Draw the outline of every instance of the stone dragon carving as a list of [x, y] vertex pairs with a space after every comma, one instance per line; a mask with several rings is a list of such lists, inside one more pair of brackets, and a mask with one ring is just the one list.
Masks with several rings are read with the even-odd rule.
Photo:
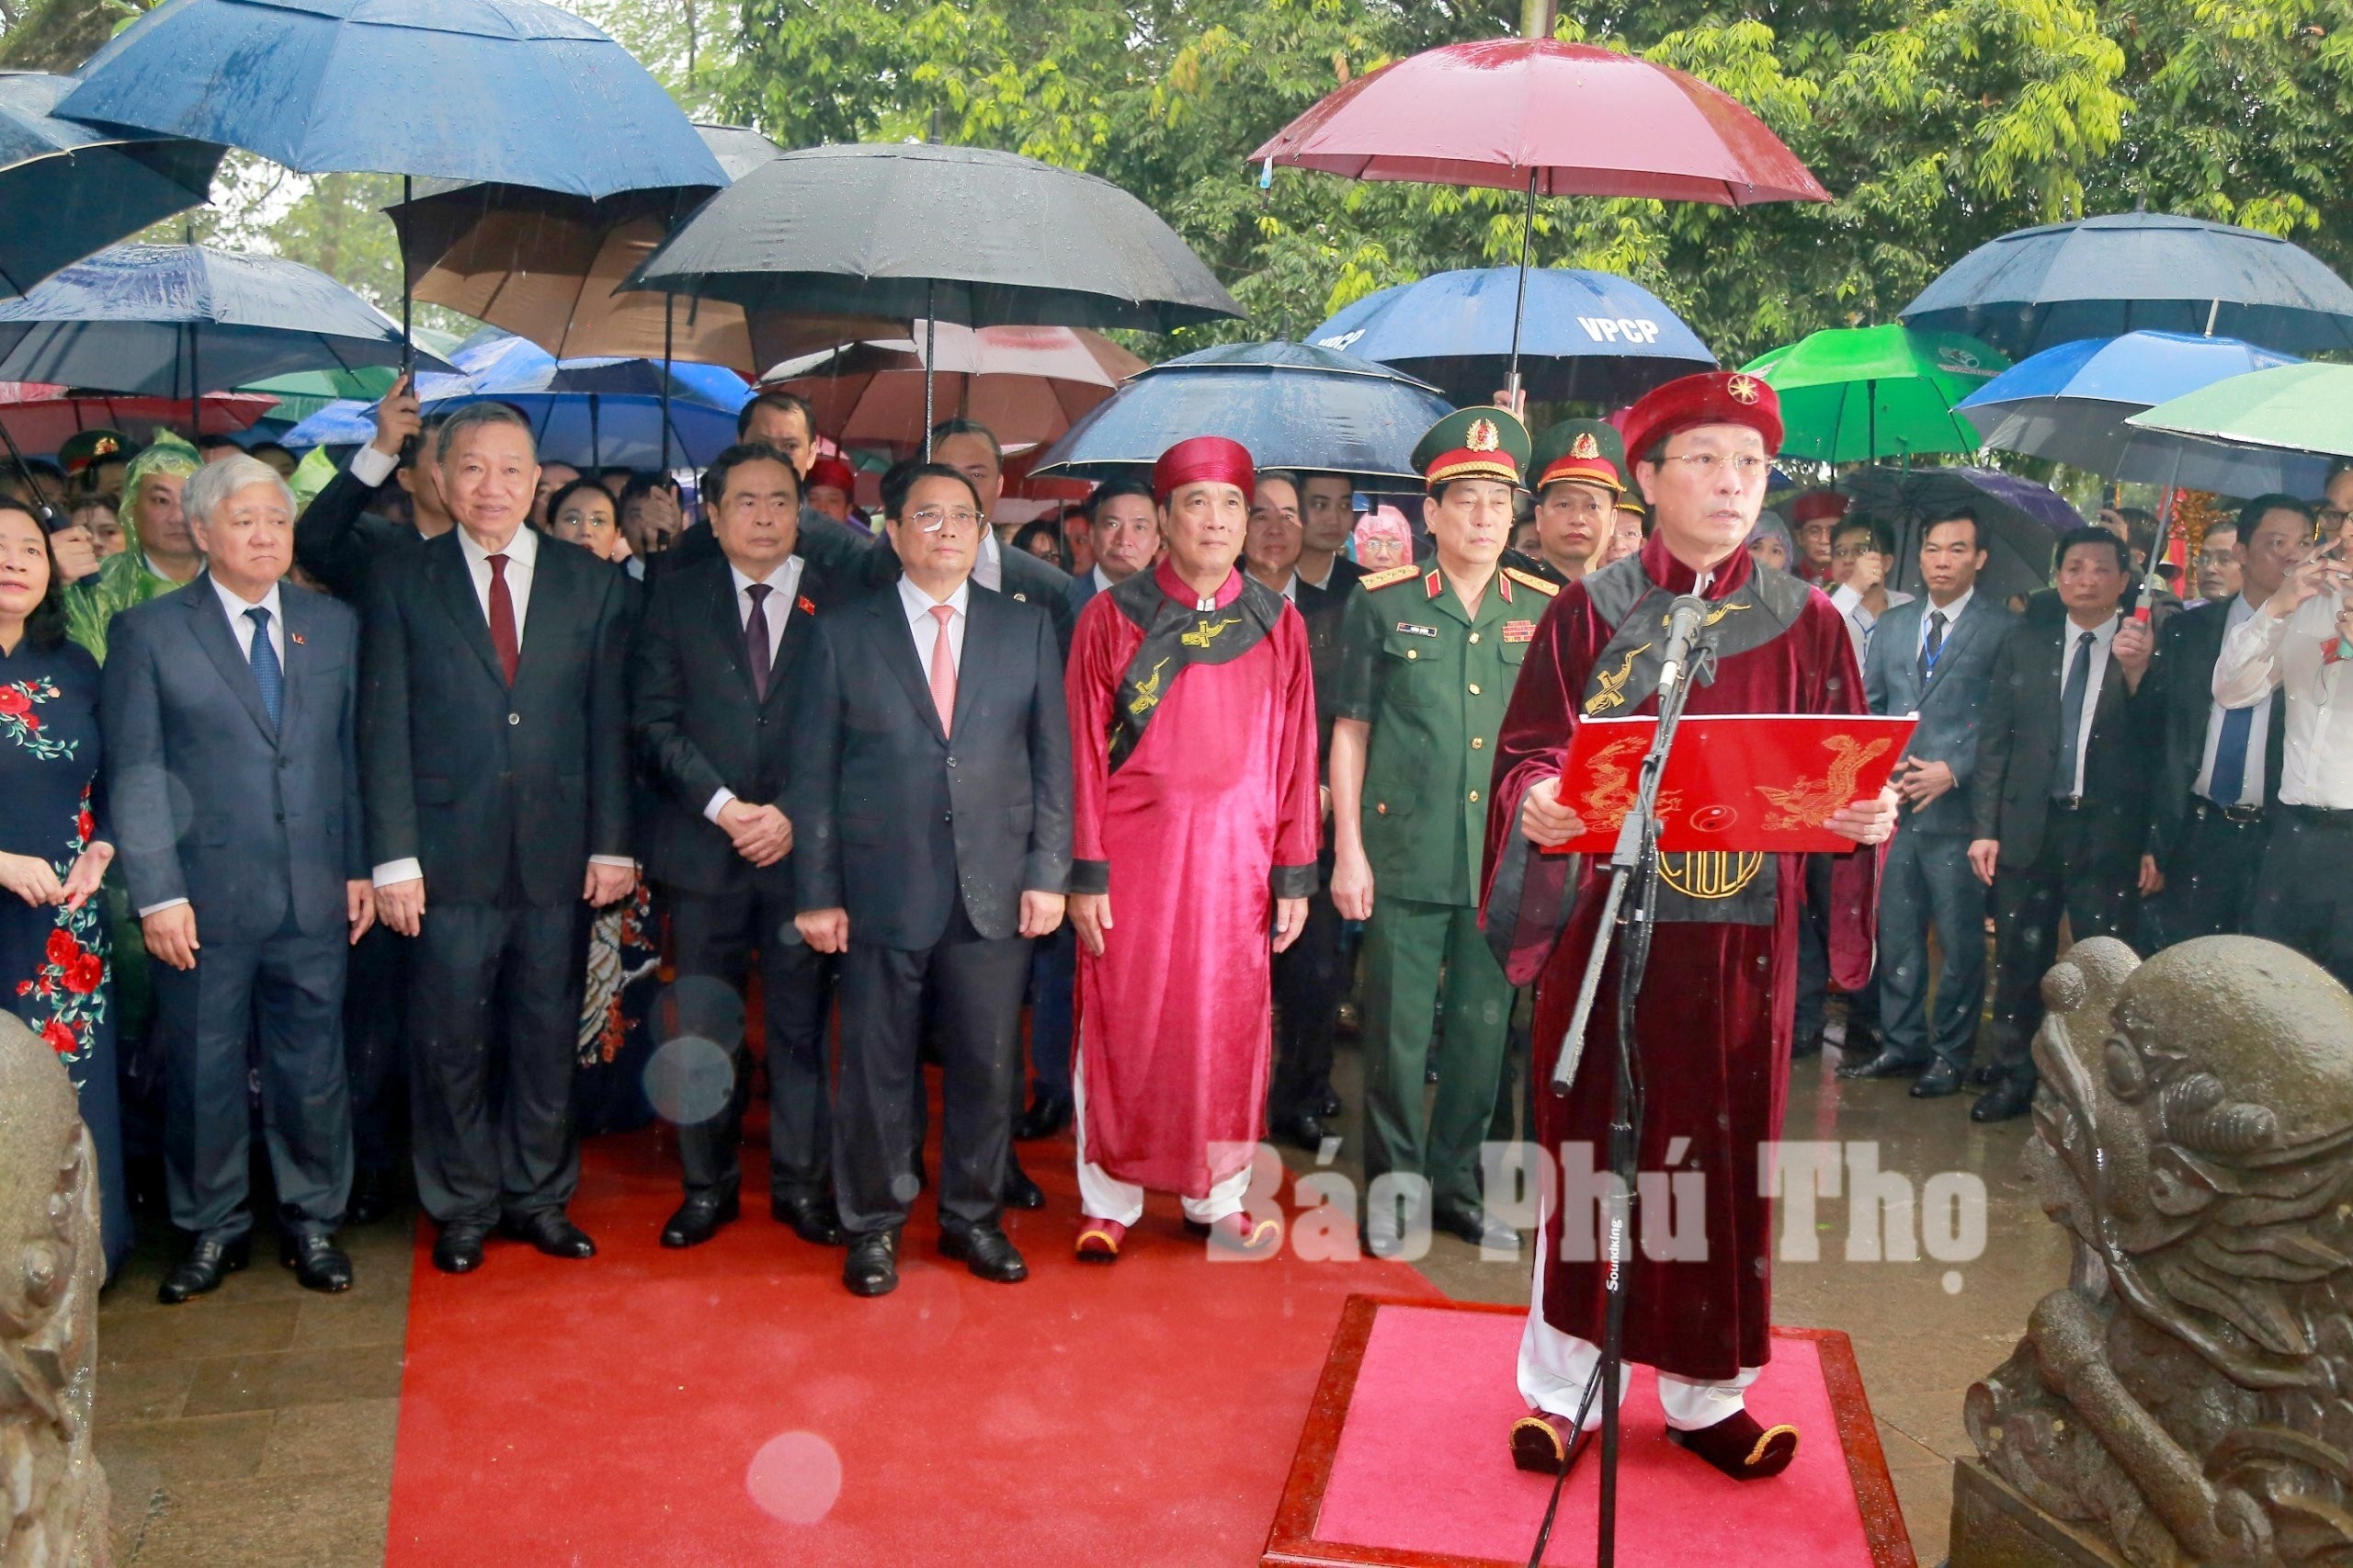
[[2047, 1210], [2074, 1239], [2072, 1279], [2037, 1304], [2015, 1354], [1966, 1395], [1966, 1427], [1988, 1467], [2044, 1511], [2102, 1538], [2137, 1568], [2353, 1564], [2353, 997], [2308, 960], [2269, 942], [2229, 936], [2186, 942], [2142, 963], [2123, 943], [2104, 937], [2076, 944], [2043, 982], [2049, 1017], [2032, 1049], [2043, 1078], [2024, 1163]]
[[69, 1079], [51, 1049], [9, 1013], [0, 1012], [0, 1568], [105, 1568], [109, 1562], [107, 1479], [92, 1450], [92, 1418], [97, 1358], [97, 1305], [103, 1272], [95, 1151]]

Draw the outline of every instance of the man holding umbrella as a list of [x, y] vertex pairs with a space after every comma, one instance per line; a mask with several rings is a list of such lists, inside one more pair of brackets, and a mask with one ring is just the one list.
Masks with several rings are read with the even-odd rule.
[[[1495, 1251], [1516, 1250], [1517, 1234], [1487, 1215], [1480, 1186], [1479, 1146], [1495, 1111], [1513, 990], [1478, 929], [1477, 881], [1492, 745], [1529, 645], [1557, 589], [1533, 574], [1499, 566], [1530, 440], [1517, 417], [1495, 407], [1461, 410], [1433, 426], [1414, 454], [1430, 491], [1423, 506], [1437, 553], [1427, 570], [1408, 565], [1364, 577], [1345, 608], [1336, 679], [1324, 702], [1332, 713], [1333, 900], [1341, 917], [1368, 922], [1365, 939], [1367, 1176], [1374, 1185], [1363, 1228], [1368, 1248], [1392, 1256], [1402, 1242], [1401, 1205], [1420, 1209], [1445, 1230]], [[1441, 1019], [1437, 1103], [1426, 1113], [1423, 1090], [1434, 1008]]]

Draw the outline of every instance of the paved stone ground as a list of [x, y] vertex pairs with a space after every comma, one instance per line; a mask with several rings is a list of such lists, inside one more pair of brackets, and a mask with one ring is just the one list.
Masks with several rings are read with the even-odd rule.
[[[333, 1299], [302, 1292], [275, 1262], [274, 1239], [257, 1237], [256, 1266], [211, 1296], [176, 1309], [156, 1305], [153, 1293], [171, 1254], [152, 1237], [102, 1302], [97, 1443], [113, 1482], [118, 1562], [156, 1568], [203, 1562], [217, 1568], [358, 1568], [382, 1561], [412, 1253], [404, 1220], [347, 1233], [359, 1284]], [[1935, 1564], [1945, 1555], [1951, 1460], [1972, 1451], [1959, 1419], [1963, 1390], [2006, 1358], [2035, 1300], [2065, 1280], [2066, 1250], [2059, 1230], [2042, 1216], [2016, 1169], [2026, 1123], [1984, 1130], [1967, 1121], [1967, 1096], [1926, 1105], [1907, 1098], [1902, 1083], [1842, 1084], [1829, 1074], [1836, 1051], [1800, 1066], [1787, 1124], [1788, 1137], [1878, 1141], [1881, 1167], [1920, 1182], [1940, 1171], [1975, 1172], [1988, 1187], [1988, 1247], [1975, 1262], [1848, 1263], [1845, 1201], [1824, 1199], [1817, 1219], [1824, 1261], [1778, 1266], [1776, 1320], [1791, 1325], [1840, 1327], [1851, 1335], [1919, 1560]], [[1441, 1235], [1421, 1265], [1427, 1277], [1459, 1300], [1524, 1301], [1525, 1263], [1483, 1263], [1474, 1248]], [[1357, 1053], [1342, 1051], [1342, 1098], [1357, 1102]], [[1347, 1152], [1358, 1146], [1354, 1119], [1342, 1124]]]

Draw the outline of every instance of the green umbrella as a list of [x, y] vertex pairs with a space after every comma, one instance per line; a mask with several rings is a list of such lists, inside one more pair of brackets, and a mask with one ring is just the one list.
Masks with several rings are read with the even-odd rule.
[[2234, 446], [2244, 446], [2353, 457], [2353, 366], [2311, 362], [2279, 366], [2223, 379], [2131, 416], [2127, 423], [2136, 427]]
[[[373, 403], [380, 401], [400, 373], [395, 367], [373, 366], [351, 369], [336, 369], [298, 371], [270, 378], [233, 390], [268, 394], [279, 400], [270, 417], [298, 423], [333, 403], [353, 399]], [[416, 326], [411, 334], [419, 347], [446, 360], [463, 340], [454, 335]]]
[[1776, 388], [1785, 425], [1782, 455], [1835, 463], [1937, 454], [1973, 454], [1983, 441], [1972, 424], [1950, 410], [2009, 364], [2007, 358], [1977, 340], [1957, 334], [1915, 331], [1897, 324], [1817, 332], [1793, 345], [1772, 350], [1744, 368]]

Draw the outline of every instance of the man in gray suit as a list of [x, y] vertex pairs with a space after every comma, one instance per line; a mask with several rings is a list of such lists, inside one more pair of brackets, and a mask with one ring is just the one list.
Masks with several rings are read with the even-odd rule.
[[356, 760], [358, 618], [336, 601], [278, 580], [293, 561], [293, 499], [274, 469], [247, 456], [208, 465], [189, 481], [184, 504], [208, 566], [188, 587], [125, 612], [113, 622], [102, 697], [108, 785], [131, 903], [141, 916], [165, 1047], [165, 1174], [173, 1221], [192, 1238], [188, 1256], [164, 1278], [158, 1299], [172, 1304], [211, 1290], [249, 1259], [247, 1051], [257, 1033], [267, 1148], [278, 1197], [281, 1257], [306, 1289], [339, 1292], [352, 1284], [351, 1264], [333, 1241], [348, 1197], [354, 1160], [340, 1020], [347, 948], [372, 922]]
[[[1975, 597], [1976, 578], [1987, 561], [1981, 521], [1963, 506], [1927, 522], [1919, 557], [1927, 595], [1887, 609], [1873, 631], [1864, 669], [1867, 699], [1873, 714], [1918, 716], [1919, 722], [1894, 778], [1904, 805], [1882, 872], [1879, 922], [1879, 983], [1884, 1045], [1875, 1056], [1841, 1066], [1843, 1078], [1873, 1078], [1918, 1074], [1909, 1091], [1915, 1098], [1943, 1097], [1959, 1090], [1968, 1069], [1986, 985], [1984, 926], [1987, 893], [1967, 858], [1974, 829], [1971, 790], [1980, 720], [1995, 660], [2016, 619], [2003, 604]], [[1928, 937], [1933, 925], [1945, 959], [1930, 1027]]]

